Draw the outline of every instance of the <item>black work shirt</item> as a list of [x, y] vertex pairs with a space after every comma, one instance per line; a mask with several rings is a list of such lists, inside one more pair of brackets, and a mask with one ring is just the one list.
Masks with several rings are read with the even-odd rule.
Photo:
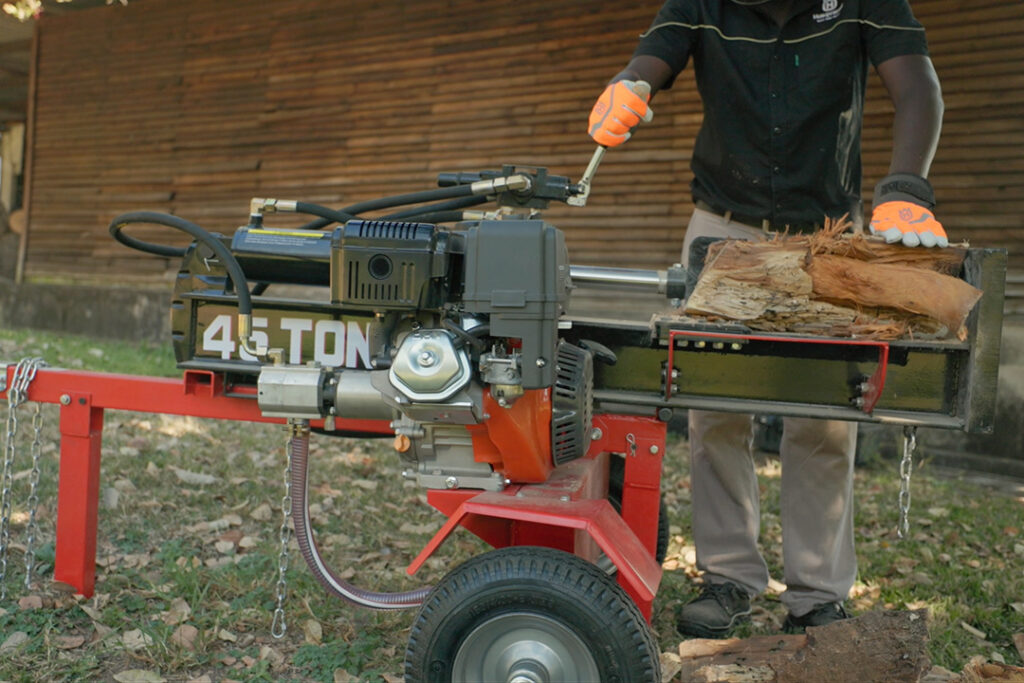
[[789, 19], [780, 27], [759, 7], [742, 6], [728, 0], [667, 0], [633, 54], [654, 56], [664, 60], [678, 75], [692, 55], [697, 85], [703, 101], [705, 118], [696, 140], [692, 160], [694, 199], [706, 202], [718, 210], [771, 221], [773, 225], [821, 223], [825, 215], [860, 217], [861, 154], [860, 145], [865, 85], [869, 60], [874, 66], [896, 56], [928, 53], [923, 27], [916, 21], [906, 0], [795, 0]]

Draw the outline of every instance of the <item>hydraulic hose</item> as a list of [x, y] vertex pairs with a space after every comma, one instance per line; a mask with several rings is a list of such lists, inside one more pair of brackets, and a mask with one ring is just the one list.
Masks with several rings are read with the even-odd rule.
[[[470, 196], [475, 194], [472, 185], [467, 184], [386, 197], [362, 202], [351, 205], [340, 210], [343, 213], [355, 215], [368, 211], [380, 210], [398, 206]], [[302, 229], [321, 229], [336, 221], [332, 219], [320, 218], [303, 226]]]
[[308, 477], [309, 427], [307, 423], [292, 426], [292, 435], [289, 442], [291, 507], [291, 513], [299, 549], [316, 580], [329, 592], [356, 605], [381, 610], [407, 609], [419, 606], [429, 594], [431, 587], [425, 587], [410, 591], [393, 593], [371, 591], [358, 588], [342, 580], [327, 567], [317, 547], [310, 524], [308, 501]]
[[[417, 214], [409, 217], [405, 220], [415, 221], [421, 223], [437, 224], [440, 223], [457, 222], [463, 220], [463, 211], [440, 211]], [[395, 219], [386, 219], [390, 221]]]
[[383, 216], [381, 220], [396, 220], [421, 219], [426, 215], [431, 215], [441, 212], [455, 211], [479, 205], [488, 202], [488, 197], [484, 195], [476, 195], [463, 197], [418, 207], [408, 209]]
[[335, 210], [319, 205], [300, 201], [295, 204], [295, 212], [317, 216], [322, 220], [326, 221], [325, 226], [335, 222], [344, 223], [357, 217], [346, 210]]
[[186, 233], [210, 248], [223, 264], [226, 270], [239, 299], [238, 314], [251, 316], [252, 310], [251, 298], [244, 272], [227, 247], [215, 236], [194, 223], [173, 215], [148, 211], [137, 211], [122, 214], [116, 217], [109, 226], [110, 233], [115, 240], [133, 249], [161, 256], [182, 257], [186, 252], [186, 248], [181, 248], [145, 242], [132, 237], [123, 232], [124, 226], [135, 223], [147, 223], [167, 226]]

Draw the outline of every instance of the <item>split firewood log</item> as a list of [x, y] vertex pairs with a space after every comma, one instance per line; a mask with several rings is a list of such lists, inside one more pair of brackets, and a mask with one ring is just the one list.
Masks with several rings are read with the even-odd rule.
[[916, 249], [886, 244], [878, 238], [846, 234], [849, 222], [826, 220], [825, 228], [811, 235], [777, 235], [765, 241], [724, 240], [712, 245], [695, 288], [685, 303], [684, 315], [738, 321], [755, 330], [891, 339], [914, 335], [930, 337], [956, 336], [966, 338], [965, 319], [983, 293], [953, 275], [959, 271], [966, 253], [965, 246], [942, 249]]
[[889, 265], [830, 255], [818, 255], [806, 266], [813, 283], [814, 296], [820, 299], [858, 306], [874, 306], [893, 309], [936, 319], [954, 333], [960, 332], [970, 311], [981, 297], [981, 291], [957, 278], [930, 270], [903, 265]]

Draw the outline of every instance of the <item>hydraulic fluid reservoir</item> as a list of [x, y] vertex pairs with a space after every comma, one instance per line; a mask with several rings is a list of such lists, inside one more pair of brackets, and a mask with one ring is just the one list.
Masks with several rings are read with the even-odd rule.
[[286, 283], [327, 286], [330, 282], [331, 247], [334, 233], [317, 230], [289, 229], [243, 226], [236, 231], [232, 239], [231, 250], [249, 280], [257, 282]]

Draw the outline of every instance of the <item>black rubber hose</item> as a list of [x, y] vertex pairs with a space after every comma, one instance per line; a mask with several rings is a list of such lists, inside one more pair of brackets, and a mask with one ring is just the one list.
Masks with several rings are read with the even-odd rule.
[[377, 592], [358, 588], [339, 578], [325, 563], [317, 547], [310, 524], [308, 501], [308, 473], [309, 429], [302, 429], [290, 438], [289, 453], [291, 513], [298, 545], [301, 553], [316, 580], [329, 592], [354, 604], [380, 610], [394, 610], [418, 607], [430, 592], [431, 586], [410, 591], [394, 593]]
[[[409, 217], [403, 220], [415, 221], [419, 223], [424, 223], [433, 224], [462, 221], [463, 217], [463, 211], [441, 211], [418, 214]], [[389, 220], [397, 220], [395, 219], [386, 219]]]
[[[365, 212], [385, 209], [400, 206], [461, 197], [473, 196], [472, 186], [467, 184], [393, 196], [370, 200], [351, 205], [340, 210], [343, 213], [355, 215]], [[320, 229], [337, 221], [321, 218], [302, 226], [303, 229]]]
[[201, 243], [209, 247], [223, 264], [239, 298], [238, 314], [251, 315], [252, 311], [251, 297], [243, 270], [226, 246], [213, 235], [194, 223], [173, 215], [147, 211], [136, 211], [119, 215], [110, 223], [109, 232], [115, 240], [133, 249], [161, 256], [180, 257], [185, 255], [187, 249], [150, 243], [131, 237], [122, 231], [126, 225], [138, 223], [148, 223], [166, 226], [185, 232]]
[[419, 219], [424, 215], [438, 212], [464, 209], [488, 202], [488, 197], [484, 195], [473, 195], [408, 209], [383, 216], [381, 220], [398, 220]]
[[315, 204], [300, 201], [296, 203], [296, 212], [306, 214], [317, 216], [322, 220], [326, 221], [325, 226], [335, 222], [342, 224], [357, 217], [345, 210], [337, 210]]
[[457, 336], [462, 342], [467, 343], [479, 354], [486, 350], [486, 345], [481, 338], [490, 334], [490, 326], [486, 324], [479, 325], [469, 330], [465, 330], [450, 319], [446, 319], [442, 321], [442, 326]]

